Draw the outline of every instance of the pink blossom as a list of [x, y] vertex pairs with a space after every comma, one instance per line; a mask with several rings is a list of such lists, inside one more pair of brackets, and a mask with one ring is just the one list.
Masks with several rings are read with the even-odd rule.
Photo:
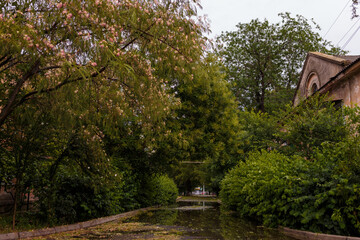
[[62, 49], [61, 48], [60, 55], [61, 57], [65, 58], [65, 51]]
[[62, 3], [58, 3], [57, 6], [58, 10], [59, 9], [64, 5]]
[[67, 16], [67, 19], [71, 19], [72, 15], [70, 12]]
[[31, 29], [33, 29], [33, 26], [30, 24], [26, 23], [26, 26]]
[[23, 38], [24, 40], [29, 41], [32, 39], [27, 35], [25, 34]]
[[96, 65], [97, 67], [97, 63], [95, 62], [91, 62], [91, 64], [90, 62], [91, 66], [95, 67]]

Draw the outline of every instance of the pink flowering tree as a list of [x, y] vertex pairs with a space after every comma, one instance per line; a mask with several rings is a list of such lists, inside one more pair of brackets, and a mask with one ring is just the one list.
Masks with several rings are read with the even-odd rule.
[[3, 125], [15, 109], [45, 95], [55, 97], [64, 96], [62, 104], [66, 104], [66, 100], [73, 101], [76, 95], [82, 96], [91, 94], [97, 109], [105, 110], [116, 117], [128, 114], [158, 117], [163, 115], [175, 101], [167, 92], [165, 77], [157, 73], [171, 70], [179, 73], [182, 79], [190, 79], [189, 66], [200, 59], [205, 42], [201, 35], [206, 29], [206, 23], [196, 17], [196, 1], [160, 1], [128, 0], [124, 1], [106, 0], [73, 1], [69, 0], [47, 1], [40, 0], [16, 1], [9, 0], [0, 2], [0, 75], [0, 125]]
[[[154, 136], [164, 132], [164, 118], [179, 101], [169, 90], [175, 80], [191, 81], [198, 65], [202, 58], [206, 42], [202, 34], [208, 27], [205, 20], [197, 17], [196, 9], [198, 5], [197, 0], [186, 1], [166, 0], [92, 0], [83, 1], [63, 0], [6, 0], [0, 2], [0, 127], [0, 149], [7, 152], [10, 168], [17, 181], [16, 201], [24, 189], [23, 183], [27, 173], [25, 166], [29, 166], [38, 161], [38, 167], [50, 168], [50, 172], [55, 171], [74, 136], [79, 137], [96, 152], [93, 165], [104, 164], [107, 157], [102, 145], [103, 131], [109, 132], [130, 119], [136, 119], [136, 124], [141, 126], [142, 136], [147, 136], [140, 145], [150, 151], [155, 143]], [[38, 147], [18, 148], [20, 141], [25, 142], [30, 141]], [[52, 116], [48, 122], [41, 121], [44, 113]], [[13, 221], [15, 225], [16, 206], [15, 202]], [[130, 126], [125, 135], [133, 134]]]

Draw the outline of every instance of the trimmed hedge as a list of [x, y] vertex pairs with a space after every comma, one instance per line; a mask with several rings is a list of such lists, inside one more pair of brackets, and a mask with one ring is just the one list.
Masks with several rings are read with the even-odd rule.
[[176, 199], [178, 195], [178, 189], [174, 181], [166, 175], [154, 175], [148, 179], [143, 188], [144, 193], [142, 199], [144, 201], [143, 205], [151, 206], [152, 205], [168, 205], [174, 203], [175, 203]]

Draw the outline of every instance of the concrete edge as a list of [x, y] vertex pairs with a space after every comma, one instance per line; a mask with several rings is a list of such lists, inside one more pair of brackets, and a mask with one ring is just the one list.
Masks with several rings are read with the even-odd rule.
[[360, 240], [360, 237], [355, 237], [336, 235], [326, 234], [309, 232], [309, 231], [296, 230], [284, 227], [279, 227], [278, 230], [285, 235], [296, 239], [303, 240]]
[[0, 234], [0, 240], [9, 240], [22, 239], [36, 237], [43, 236], [70, 231], [77, 230], [81, 229], [95, 226], [114, 221], [122, 218], [131, 217], [136, 215], [141, 212], [147, 211], [156, 208], [154, 207], [147, 207], [115, 215], [100, 218], [68, 225], [56, 226], [56, 227], [40, 229], [36, 230], [21, 232], [14, 232], [10, 233]]

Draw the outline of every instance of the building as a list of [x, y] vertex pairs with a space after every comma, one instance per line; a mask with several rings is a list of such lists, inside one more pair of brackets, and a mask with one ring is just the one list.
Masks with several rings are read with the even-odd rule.
[[8, 212], [11, 210], [13, 203], [14, 190], [11, 186], [9, 191], [9, 188], [2, 182], [0, 182], [0, 214]]
[[334, 56], [316, 52], [310, 52], [307, 56], [303, 67], [300, 79], [298, 83], [295, 95], [293, 101], [294, 106], [297, 106], [302, 100], [307, 98], [317, 92], [321, 94], [328, 93], [328, 97], [334, 102], [336, 106], [343, 106], [341, 105], [351, 106], [360, 105], [360, 56]]

